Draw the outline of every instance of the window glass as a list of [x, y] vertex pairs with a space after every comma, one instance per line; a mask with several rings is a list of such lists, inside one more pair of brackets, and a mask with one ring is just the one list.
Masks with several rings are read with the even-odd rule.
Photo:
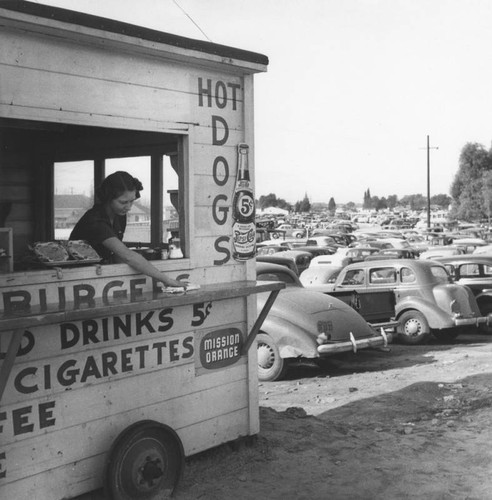
[[62, 162], [54, 164], [54, 236], [56, 240], [67, 240], [73, 228], [82, 215], [94, 205], [94, 166], [93, 161], [78, 161], [76, 162]]
[[416, 278], [415, 274], [412, 269], [405, 267], [401, 269], [401, 282], [404, 283], [412, 283], [416, 281]]
[[490, 277], [491, 275], [492, 277], [492, 266], [484, 265], [483, 268], [484, 276]]
[[263, 273], [257, 276], [257, 281], [278, 281], [286, 283], [287, 285], [296, 284], [295, 280], [290, 274], [282, 272], [273, 272]]
[[466, 264], [461, 266], [460, 265], [459, 272], [461, 277], [475, 277], [479, 276], [480, 272], [479, 265], [477, 264]]
[[143, 189], [140, 193], [140, 198], [133, 203], [132, 208], [127, 216], [127, 224], [124, 236], [123, 241], [139, 244], [150, 244], [150, 204], [151, 200], [150, 193], [150, 157], [132, 157], [130, 158], [117, 158], [107, 159], [105, 163], [105, 177], [117, 171], [125, 171], [134, 177], [138, 178], [143, 185]]
[[370, 270], [369, 279], [371, 284], [387, 284], [396, 283], [396, 279], [397, 273], [394, 267], [382, 267], [380, 268], [375, 268]]
[[354, 269], [346, 272], [345, 276], [342, 282], [342, 285], [355, 285], [355, 286], [364, 284], [364, 271], [360, 269]]

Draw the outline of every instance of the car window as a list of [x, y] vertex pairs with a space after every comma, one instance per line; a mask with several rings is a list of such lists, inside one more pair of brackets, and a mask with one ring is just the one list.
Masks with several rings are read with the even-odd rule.
[[492, 277], [492, 266], [485, 265], [484, 264], [483, 269], [484, 276], [488, 277]]
[[268, 272], [262, 273], [257, 275], [257, 281], [278, 281], [286, 283], [287, 285], [292, 284], [296, 284], [295, 280], [290, 274], [280, 271]]
[[400, 278], [402, 283], [412, 283], [416, 281], [416, 277], [414, 272], [411, 268], [403, 267], [400, 271]]
[[348, 270], [346, 273], [344, 278], [342, 282], [342, 285], [363, 285], [364, 283], [364, 271], [360, 269], [355, 269], [351, 270]]
[[459, 273], [460, 277], [476, 277], [480, 275], [480, 271], [479, 266], [478, 264], [464, 264], [459, 267]]
[[433, 276], [438, 282], [443, 283], [449, 283], [450, 281], [450, 277], [445, 267], [443, 266], [432, 266], [430, 269]]
[[396, 283], [397, 279], [396, 280], [397, 273], [395, 268], [391, 267], [380, 267], [378, 268], [374, 268], [370, 270], [369, 276], [369, 280], [371, 284], [389, 284]]

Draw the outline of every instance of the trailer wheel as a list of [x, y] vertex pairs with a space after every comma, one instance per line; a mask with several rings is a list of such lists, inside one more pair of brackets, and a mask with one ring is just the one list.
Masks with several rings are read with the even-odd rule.
[[175, 432], [169, 427], [154, 421], [141, 421], [127, 428], [116, 438], [110, 451], [105, 474], [104, 483], [106, 495], [113, 500], [156, 500], [170, 497], [180, 479], [184, 463], [184, 453], [181, 441]]
[[260, 332], [257, 336], [257, 347], [258, 369], [258, 379], [261, 381], [274, 381], [280, 379], [284, 375], [287, 370], [288, 364], [287, 360], [280, 357], [280, 354], [277, 346], [273, 340], [269, 335]]

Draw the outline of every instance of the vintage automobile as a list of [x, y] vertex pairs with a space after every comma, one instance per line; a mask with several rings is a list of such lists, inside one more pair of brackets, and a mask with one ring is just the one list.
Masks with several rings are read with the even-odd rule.
[[298, 249], [292, 250], [288, 249], [288, 250], [277, 253], [271, 255], [263, 255], [261, 259], [264, 262], [271, 262], [276, 263], [275, 261], [269, 260], [269, 257], [273, 257], [280, 256], [284, 259], [290, 259], [294, 262], [297, 269], [297, 275], [299, 276], [304, 270], [308, 268], [313, 257], [311, 253], [303, 251], [297, 250]]
[[341, 239], [335, 238], [332, 236], [311, 236], [306, 240], [306, 245], [324, 246], [329, 247], [336, 249], [346, 246], [344, 242]]
[[300, 274], [299, 278], [304, 287], [309, 287], [323, 285], [335, 282], [336, 278], [345, 265], [334, 263], [332, 264], [319, 264], [311, 265]]
[[308, 252], [311, 254], [313, 258], [317, 257], [321, 255], [331, 255], [335, 253], [336, 249], [329, 247], [324, 247], [312, 245], [296, 245], [291, 248], [294, 250]]
[[334, 283], [325, 286], [326, 291], [348, 288], [365, 290], [369, 289], [386, 288], [394, 289], [396, 297], [395, 313], [399, 324], [397, 330], [397, 339], [406, 344], [417, 344], [425, 342], [431, 334], [440, 339], [453, 339], [466, 327], [478, 327], [489, 323], [489, 318], [482, 315], [472, 291], [467, 287], [453, 282], [445, 267], [440, 263], [433, 260], [397, 259], [385, 261], [367, 261], [346, 266], [340, 273]]
[[335, 265], [344, 266], [353, 263], [365, 260], [369, 256], [379, 252], [379, 250], [373, 247], [343, 247], [345, 248], [340, 248], [334, 253], [330, 255], [321, 255], [313, 258], [310, 265]]
[[419, 257], [421, 260], [434, 259], [450, 256], [461, 255], [465, 254], [466, 252], [464, 248], [453, 245], [446, 245], [442, 246], [440, 245], [438, 246], [432, 246], [427, 249], [421, 253]]
[[412, 259], [418, 257], [418, 253], [411, 249], [403, 249], [392, 248], [381, 250], [366, 257], [364, 260], [377, 260], [400, 259]]
[[[392, 339], [392, 334], [374, 329], [351, 307], [339, 299], [304, 288], [295, 274], [284, 266], [257, 262], [257, 281], [281, 281], [286, 283], [286, 288], [280, 291], [257, 336], [258, 364], [258, 376], [260, 381], [274, 381], [285, 375], [289, 365], [292, 361], [309, 360], [315, 362], [321, 358], [341, 352], [355, 352], [364, 348], [385, 348]], [[268, 294], [259, 294], [257, 299], [259, 312], [262, 309]]]
[[455, 282], [470, 288], [475, 296], [480, 310], [483, 315], [488, 315], [492, 313], [492, 255], [476, 254], [465, 254], [438, 258], [437, 261], [444, 265]]
[[297, 228], [291, 225], [292, 224], [283, 223], [276, 228], [277, 231], [281, 231], [285, 232], [285, 236], [287, 237], [302, 238], [305, 236], [306, 232], [307, 231], [303, 228]]
[[271, 254], [287, 251], [290, 247], [278, 244], [258, 244], [257, 247], [257, 255], [273, 255]]

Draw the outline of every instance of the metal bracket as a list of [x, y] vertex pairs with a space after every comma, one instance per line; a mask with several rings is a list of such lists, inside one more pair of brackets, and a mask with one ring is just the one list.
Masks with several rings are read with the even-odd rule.
[[281, 290], [272, 290], [263, 308], [257, 318], [250, 332], [242, 349], [242, 354], [244, 354], [248, 351], [255, 339], [264, 321], [270, 310], [280, 291]]

